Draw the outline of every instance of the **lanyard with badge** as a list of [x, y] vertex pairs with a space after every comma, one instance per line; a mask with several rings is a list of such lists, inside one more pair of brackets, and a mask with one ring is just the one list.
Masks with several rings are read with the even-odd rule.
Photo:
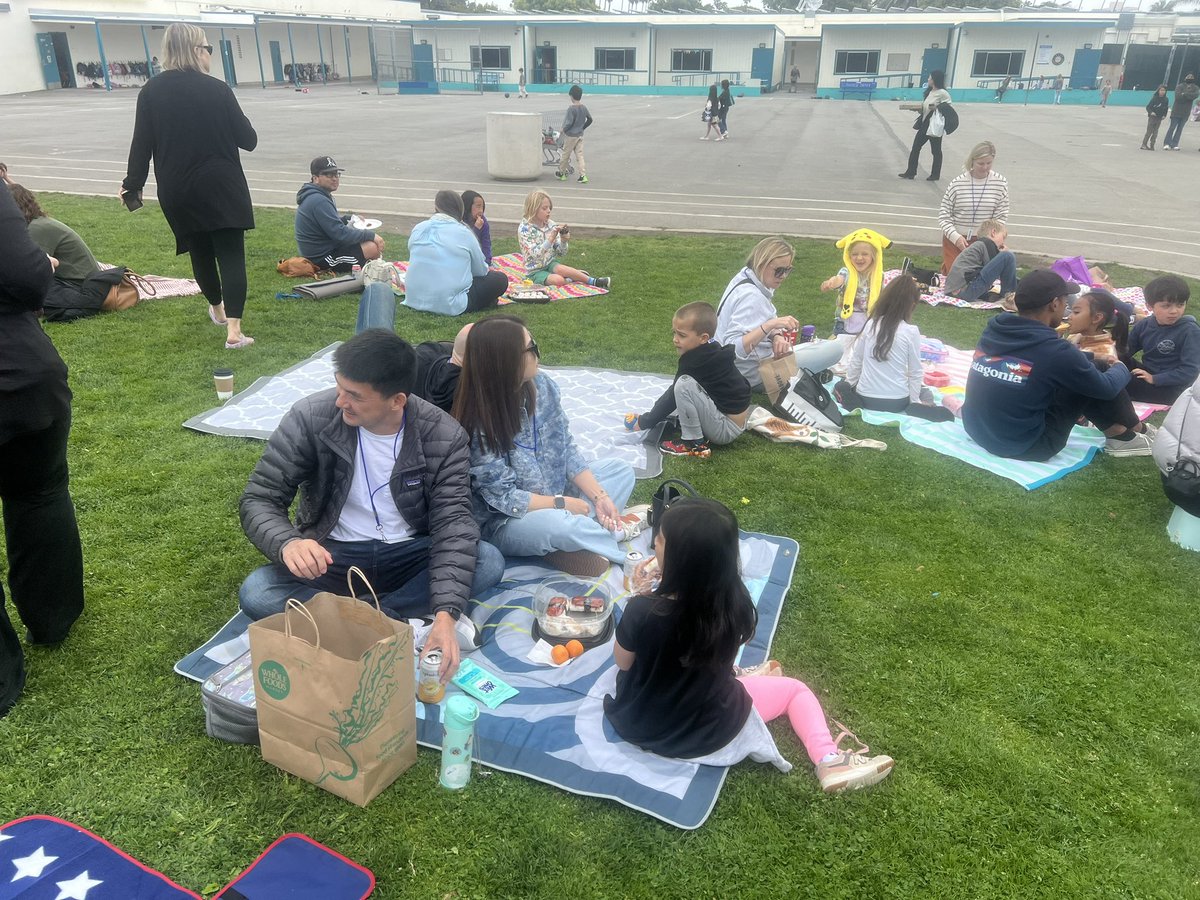
[[[372, 489], [369, 471], [363, 447], [362, 429], [360, 425], [359, 430], [358, 449], [369, 500], [381, 541], [388, 542], [386, 537], [374, 498], [377, 493], [390, 485], [390, 476], [378, 487]], [[407, 411], [404, 411], [401, 427], [395, 436], [393, 444], [393, 465], [398, 457], [398, 446], [405, 429]]]

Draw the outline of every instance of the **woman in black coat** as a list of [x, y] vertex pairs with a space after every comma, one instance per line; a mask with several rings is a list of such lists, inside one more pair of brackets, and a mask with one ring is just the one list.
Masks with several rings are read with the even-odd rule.
[[1160, 85], [1146, 106], [1148, 118], [1146, 131], [1140, 149], [1155, 151], [1155, 145], [1162, 122], [1168, 113], [1169, 107], [1167, 96], [1167, 89], [1165, 85]]
[[148, 177], [149, 163], [153, 158], [160, 206], [176, 238], [177, 254], [190, 253], [194, 275], [210, 306], [209, 315], [214, 323], [226, 326], [226, 349], [238, 349], [254, 342], [242, 333], [241, 324], [247, 289], [244, 232], [255, 227], [250, 196], [238, 149], [253, 151], [258, 137], [226, 83], [209, 76], [213, 50], [199, 26], [178, 23], [168, 26], [163, 41], [164, 72], [142, 86], [137, 102], [135, 125], [127, 172], [119, 194], [140, 193]]
[[[73, 504], [68, 489], [67, 445], [71, 419], [71, 394], [67, 381], [67, 368], [39, 322], [36, 314], [52, 284], [55, 263], [30, 240], [24, 218], [8, 190], [0, 190], [0, 313], [0, 505], [3, 509], [8, 566], [8, 583], [15, 608], [27, 629], [30, 643], [55, 644], [65, 639], [84, 606], [82, 552]], [[4, 590], [0, 584], [0, 717], [7, 713], [20, 694], [25, 680], [22, 647], [6, 611]]]
[[942, 162], [942, 135], [930, 136], [928, 132], [932, 114], [941, 103], [951, 103], [951, 97], [944, 87], [944, 73], [940, 70], [932, 70], [929, 75], [921, 104], [901, 104], [900, 108], [917, 111], [919, 115], [914, 125], [915, 133], [906, 171], [898, 174], [900, 178], [911, 180], [915, 178], [923, 145], [928, 141], [932, 156], [931, 175], [925, 180], [932, 181], [939, 181]]

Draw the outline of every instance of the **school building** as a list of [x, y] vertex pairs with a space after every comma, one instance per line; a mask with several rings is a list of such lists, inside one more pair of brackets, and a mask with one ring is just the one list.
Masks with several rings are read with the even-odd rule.
[[1053, 102], [1056, 77], [1064, 79], [1063, 103], [1095, 103], [1095, 91], [1107, 77], [1117, 89], [1109, 103], [1141, 103], [1160, 82], [1173, 87], [1187, 71], [1200, 74], [1200, 13], [1133, 14], [1026, 9], [920, 9], [823, 13], [652, 14], [640, 13], [459, 15], [429, 11], [405, 0], [259, 0], [252, 10], [180, 0], [56, 0], [53, 9], [14, 0], [0, 3], [0, 94], [63, 88], [112, 89], [142, 84], [153, 71], [163, 28], [173, 20], [203, 25], [220, 58], [212, 73], [241, 88], [335, 82], [363, 83], [381, 92], [514, 91], [523, 68], [529, 91], [558, 91], [576, 82], [592, 93], [703, 94], [712, 83], [727, 79], [744, 91], [773, 91], [789, 85], [795, 69], [799, 92], [831, 99], [915, 99], [931, 70], [942, 70], [956, 102], [991, 101], [1004, 82], [1011, 92], [1004, 101]]

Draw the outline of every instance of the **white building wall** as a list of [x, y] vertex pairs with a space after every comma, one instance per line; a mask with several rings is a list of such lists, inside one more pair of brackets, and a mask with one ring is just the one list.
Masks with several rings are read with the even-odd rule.
[[655, 41], [654, 80], [656, 84], [671, 85], [673, 75], [689, 74], [672, 70], [672, 54], [674, 50], [712, 50], [712, 68], [714, 72], [740, 72], [743, 79], [748, 79], [751, 71], [753, 51], [761, 43], [776, 47], [774, 64], [777, 70], [781, 67], [785, 48], [782, 36], [776, 38], [774, 25], [765, 25], [761, 27], [744, 27], [723, 29], [716, 27], [674, 27], [657, 29]]
[[557, 64], [560, 71], [582, 70], [591, 71], [595, 69], [595, 48], [634, 48], [636, 71], [623, 73], [629, 76], [629, 83], [646, 84], [646, 73], [650, 66], [649, 57], [649, 33], [644, 24], [631, 22], [626, 24], [581, 27], [536, 25], [529, 28], [529, 44], [531, 58], [535, 47], [542, 46], [548, 41], [552, 47], [557, 47]]
[[[1023, 50], [1025, 54], [1021, 74], [1025, 77], [1050, 77], [1060, 74], [1067, 78], [1071, 72], [1075, 51], [1090, 42], [1095, 50], [1103, 47], [1105, 26], [1078, 26], [1063, 24], [1048, 24], [1040, 28], [1034, 24], [1026, 23], [1021, 25], [992, 25], [982, 26], [966, 25], [961, 29], [957, 60], [952, 54], [951, 63], [954, 67], [951, 85], [962, 88], [973, 88], [977, 79], [972, 73], [975, 52], [982, 50]], [[1049, 45], [1048, 57], [1044, 63], [1037, 63], [1038, 47]], [[1053, 63], [1053, 57], [1061, 52], [1063, 59], [1061, 63]]]
[[837, 51], [879, 51], [879, 70], [877, 78], [881, 86], [902, 87], [907, 86], [907, 80], [885, 80], [885, 76], [921, 72], [924, 52], [935, 44], [942, 48], [947, 48], [949, 29], [944, 25], [910, 27], [881, 25], [876, 27], [844, 27], [828, 26], [823, 29], [818, 86], [825, 88], [836, 88], [842, 78], [871, 78], [867, 76], [836, 74]]
[[29, 4], [20, 0], [9, 0], [12, 11], [0, 14], [0, 68], [0, 93], [14, 93], [45, 90], [46, 86], [37, 49], [36, 34], [43, 31], [66, 30], [56, 26], [52, 28], [36, 26], [29, 20], [27, 12]]

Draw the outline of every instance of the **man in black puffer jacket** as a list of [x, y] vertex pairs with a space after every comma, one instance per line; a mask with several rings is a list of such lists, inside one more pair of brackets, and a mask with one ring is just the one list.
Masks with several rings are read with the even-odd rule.
[[[337, 386], [295, 403], [272, 435], [240, 501], [240, 519], [246, 535], [272, 562], [250, 574], [239, 591], [240, 607], [255, 620], [283, 610], [289, 596], [304, 601], [323, 590], [345, 595], [348, 568], [362, 568], [378, 593], [383, 610], [396, 617], [433, 616], [433, 625], [423, 651], [442, 650], [442, 681], [455, 674], [459, 657], [457, 630], [472, 631], [470, 619], [464, 615], [468, 599], [498, 582], [505, 564], [499, 551], [481, 540], [471, 511], [468, 440], [460, 425], [441, 410], [413, 395], [417, 359], [412, 347], [390, 331], [375, 328], [358, 334], [334, 351]], [[294, 525], [287, 512], [299, 489], [300, 497]]]

